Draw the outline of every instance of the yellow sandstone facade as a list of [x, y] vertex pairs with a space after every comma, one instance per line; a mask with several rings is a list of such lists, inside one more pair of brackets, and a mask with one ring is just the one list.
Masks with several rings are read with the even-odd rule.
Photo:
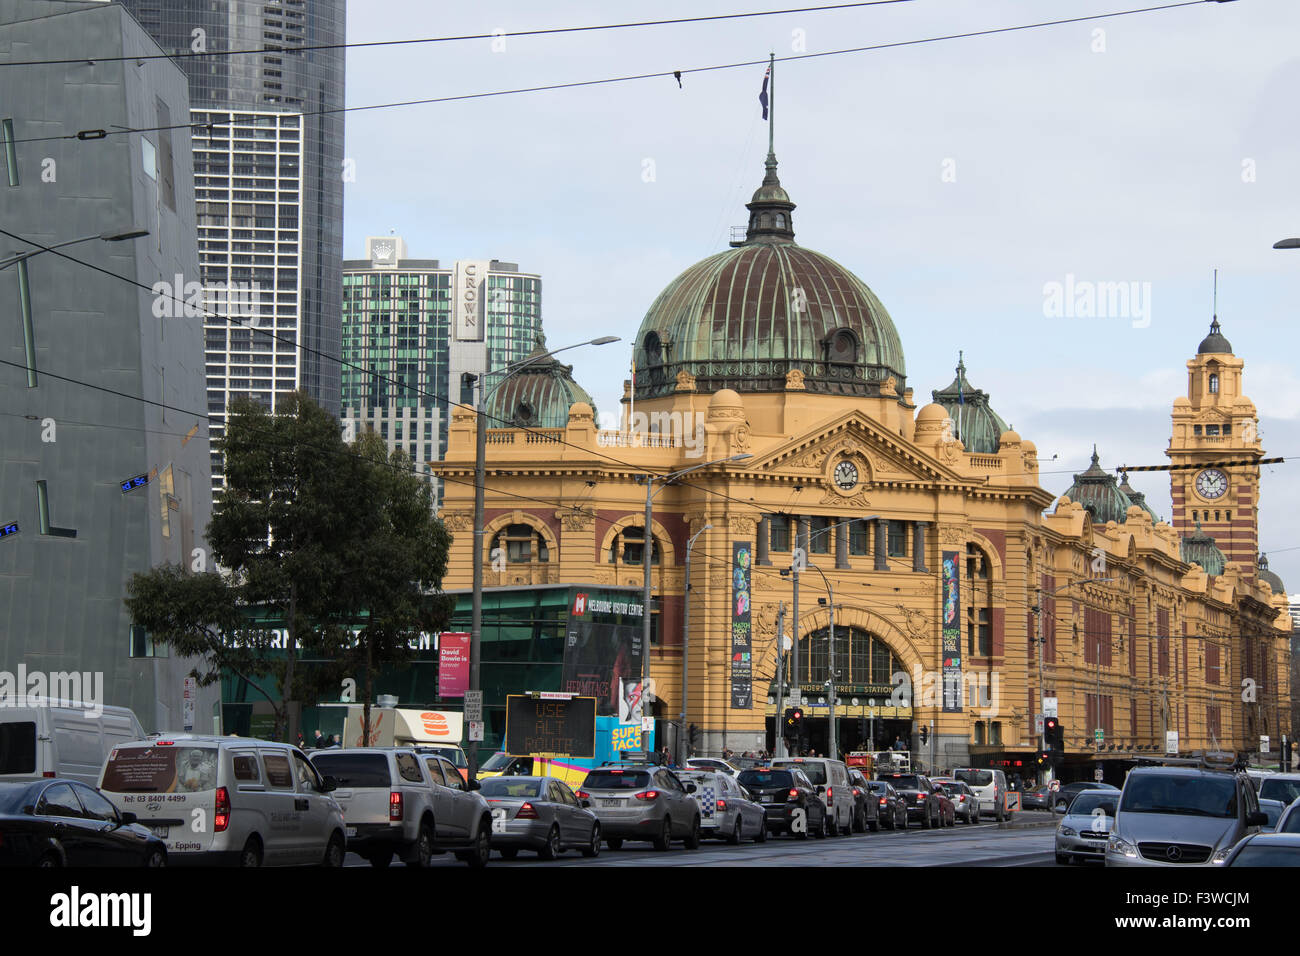
[[[893, 320], [866, 286], [831, 260], [793, 243], [792, 209], [769, 154], [767, 176], [751, 203], [747, 240], [683, 272], [651, 307], [636, 337], [636, 380], [627, 384], [621, 429], [601, 431], [590, 403], [576, 400], [564, 365], [540, 362], [526, 407], [490, 403], [486, 465], [485, 587], [572, 584], [643, 586], [645, 474], [660, 476], [733, 456], [654, 489], [652, 580], [656, 608], [651, 660], [660, 742], [674, 742], [683, 667], [687, 669], [686, 723], [700, 728], [699, 751], [771, 749], [777, 715], [777, 616], [797, 639], [799, 677], [813, 749], [828, 748], [828, 607], [817, 602], [833, 589], [839, 751], [902, 739], [926, 766], [997, 765], [1029, 776], [1040, 744], [1034, 721], [1039, 694], [1057, 698], [1071, 776], [1096, 760], [1164, 751], [1168, 733], [1177, 731], [1179, 752], [1223, 748], [1256, 751], [1260, 734], [1290, 734], [1288, 615], [1280, 581], [1256, 566], [1260, 449], [1253, 405], [1242, 394], [1242, 365], [1215, 327], [1189, 365], [1189, 395], [1175, 400], [1169, 456], [1181, 469], [1145, 476], [1174, 483], [1174, 524], [1158, 523], [1138, 494], [1093, 464], [1062, 497], [1042, 487], [1035, 444], [1003, 425], [959, 366], [957, 380], [927, 405], [913, 401]], [[474, 413], [453, 410], [446, 456], [432, 468], [445, 479], [443, 519], [454, 536], [445, 588], [470, 588], [475, 440]], [[736, 707], [733, 684], [734, 543], [745, 542], [751, 556], [752, 700]], [[691, 550], [689, 658], [681, 654], [687, 541], [703, 528]], [[792, 556], [801, 545], [811, 566], [799, 576], [799, 623], [793, 624]], [[957, 604], [945, 605], [944, 558], [956, 573]], [[547, 417], [545, 382], [553, 382], [557, 416]], [[920, 746], [920, 728], [932, 728], [933, 743]], [[944, 667], [958, 692], [944, 695]]]

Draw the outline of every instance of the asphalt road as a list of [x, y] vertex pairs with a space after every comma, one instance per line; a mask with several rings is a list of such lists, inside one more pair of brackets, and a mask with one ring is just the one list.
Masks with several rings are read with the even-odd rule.
[[[585, 859], [576, 850], [564, 852], [556, 861], [547, 862], [525, 851], [514, 861], [507, 862], [494, 853], [488, 867], [562, 867], [765, 866], [935, 866], [956, 864], [998, 867], [1027, 866], [1055, 866], [1053, 837], [1056, 819], [1052, 813], [1029, 811], [1017, 815], [1017, 826], [1001, 827], [991, 822], [932, 831], [920, 828], [797, 841], [789, 837], [772, 837], [764, 844], [749, 842], [734, 846], [707, 839], [697, 851], [686, 851], [676, 841], [668, 852], [656, 852], [649, 843], [625, 843], [618, 852], [603, 846], [599, 858]], [[433, 857], [432, 866], [466, 867], [449, 853]], [[368, 866], [358, 855], [348, 854], [345, 866]]]

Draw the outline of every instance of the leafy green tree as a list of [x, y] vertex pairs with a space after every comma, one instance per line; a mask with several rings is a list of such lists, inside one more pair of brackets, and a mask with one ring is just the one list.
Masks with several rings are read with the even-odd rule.
[[[296, 392], [272, 415], [259, 404], [245, 400], [231, 404], [224, 437], [214, 444], [224, 454], [226, 485], [206, 533], [219, 572], [192, 574], [168, 565], [132, 577], [125, 602], [135, 622], [144, 626], [157, 642], [202, 660], [204, 669], [194, 671], [201, 683], [210, 684], [227, 671], [248, 679], [273, 675], [280, 691], [277, 698], [263, 692], [275, 711], [275, 738], [282, 738], [294, 700], [315, 701], [324, 680], [334, 681], [362, 650], [367, 656], [367, 702], [371, 670], [403, 659], [393, 648], [422, 618], [410, 606], [424, 607], [424, 621], [437, 626], [441, 604], [425, 596], [440, 588], [449, 538], [430, 510], [428, 485], [406, 467], [386, 461], [381, 438], [367, 434], [353, 447], [342, 441], [338, 422], [306, 396]], [[270, 634], [251, 625], [244, 615], [250, 607], [283, 618], [287, 634], [286, 647], [273, 649]], [[311, 649], [332, 660], [330, 666], [308, 672], [298, 666], [299, 649]], [[352, 641], [349, 625], [370, 608], [375, 623], [362, 627], [363, 639]]]

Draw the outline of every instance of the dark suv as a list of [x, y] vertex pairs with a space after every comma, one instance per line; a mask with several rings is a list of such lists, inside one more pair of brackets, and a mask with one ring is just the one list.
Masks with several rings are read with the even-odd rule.
[[808, 777], [799, 769], [792, 767], [779, 768], [758, 768], [742, 771], [737, 781], [751, 793], [764, 810], [767, 829], [773, 833], [791, 833], [798, 839], [806, 839], [809, 833], [821, 838], [826, 834], [827, 816], [825, 805]]
[[897, 773], [883, 773], [877, 775], [877, 779], [889, 783], [906, 800], [908, 821], [919, 821], [924, 828], [940, 828], [945, 824], [947, 815], [941, 794], [927, 776], [919, 774]]

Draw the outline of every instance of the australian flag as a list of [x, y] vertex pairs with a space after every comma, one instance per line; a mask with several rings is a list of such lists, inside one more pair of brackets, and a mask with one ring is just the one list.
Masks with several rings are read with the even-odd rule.
[[768, 107], [769, 103], [768, 94], [768, 86], [770, 75], [770, 65], [764, 76], [761, 91], [758, 98], [762, 108], [762, 119], [768, 120]]

